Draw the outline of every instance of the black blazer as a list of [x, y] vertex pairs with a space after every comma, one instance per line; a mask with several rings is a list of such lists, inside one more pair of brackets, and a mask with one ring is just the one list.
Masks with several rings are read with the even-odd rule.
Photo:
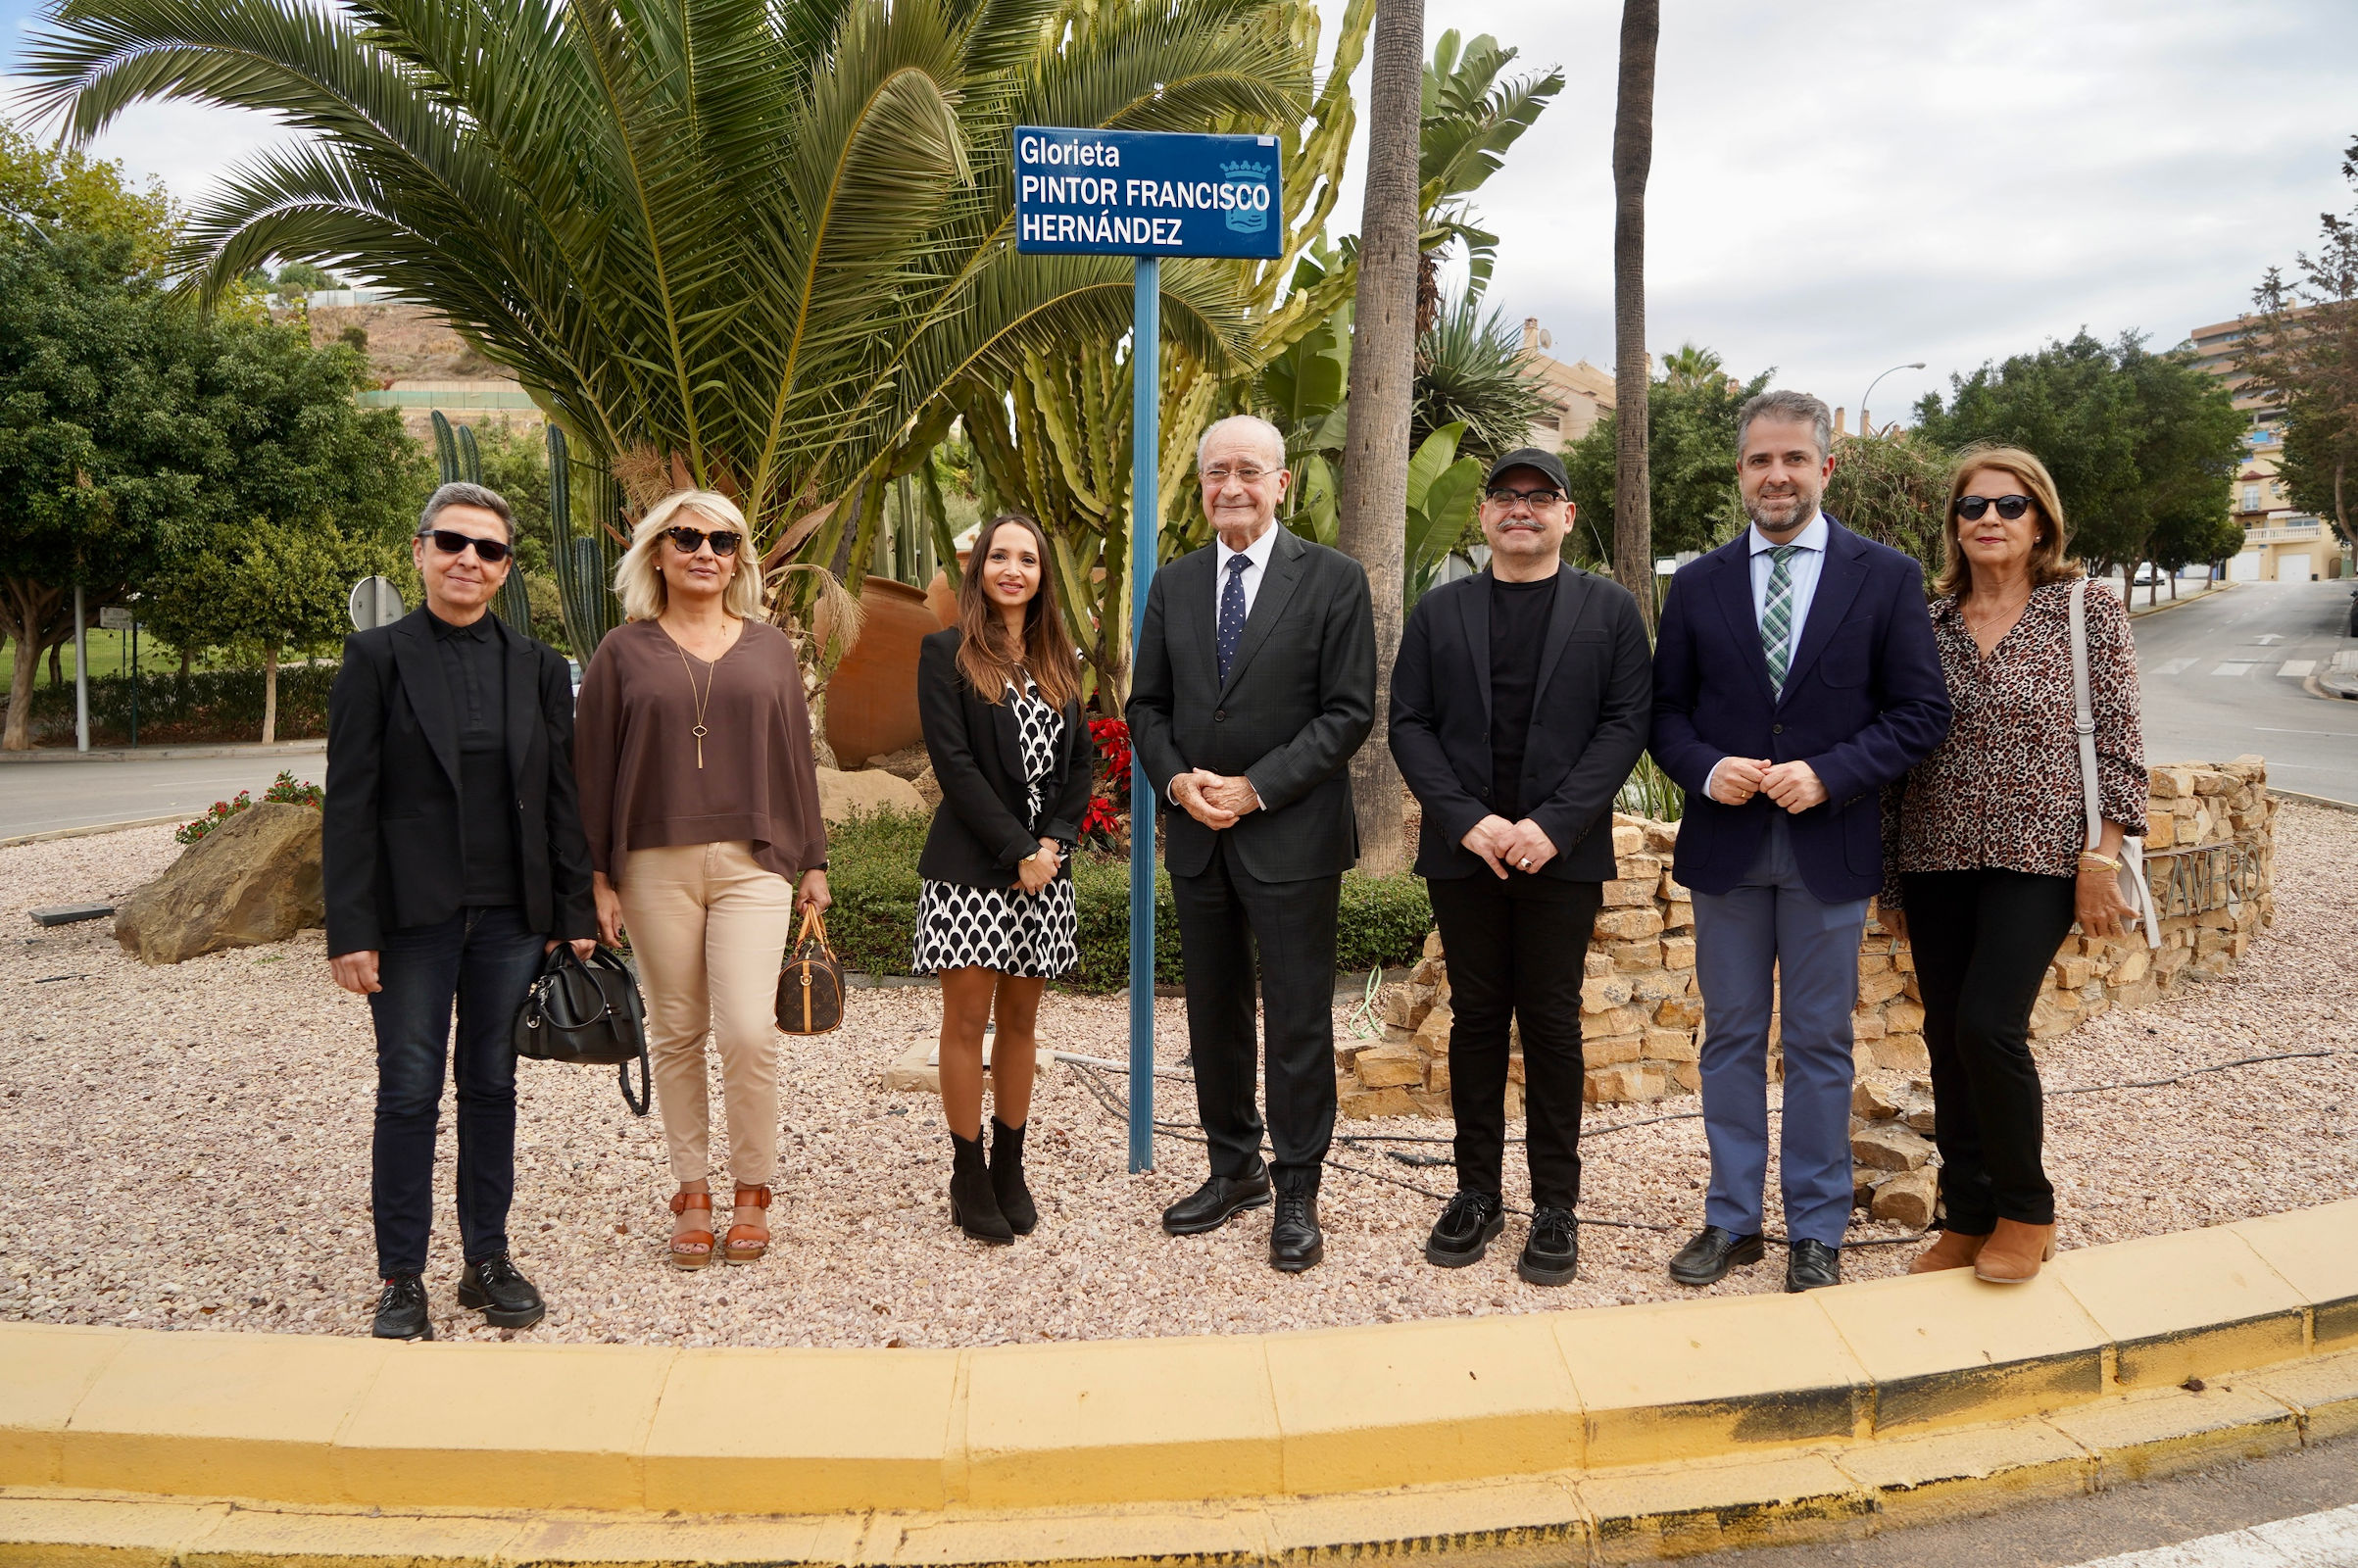
[[[1616, 876], [1610, 831], [1597, 832], [1646, 744], [1652, 702], [1650, 660], [1644, 621], [1634, 597], [1617, 582], [1560, 564], [1538, 675], [1521, 783], [1526, 814], [1557, 848], [1557, 855], [1535, 874], [1566, 880], [1604, 881]], [[1490, 732], [1492, 574], [1486, 571], [1428, 591], [1409, 615], [1392, 678], [1389, 740], [1402, 777], [1423, 808], [1415, 871], [1431, 880], [1495, 874], [1461, 840], [1492, 808], [1494, 762]]]
[[1018, 862], [1037, 854], [1041, 838], [1076, 843], [1093, 783], [1094, 746], [1077, 698], [1064, 705], [1062, 733], [1053, 773], [1041, 785], [1042, 809], [1035, 815], [1026, 814], [1028, 787], [1013, 703], [985, 701], [958, 670], [956, 661], [962, 633], [955, 626], [929, 635], [922, 641], [917, 679], [917, 700], [929, 760], [942, 793], [917, 868], [922, 877], [971, 886], [1012, 887]]
[[1209, 863], [1217, 835], [1168, 801], [1174, 777], [1197, 766], [1249, 779], [1263, 805], [1226, 830], [1248, 873], [1263, 881], [1291, 881], [1337, 874], [1355, 863], [1359, 841], [1347, 763], [1372, 731], [1376, 658], [1370, 592], [1364, 569], [1347, 555], [1302, 540], [1281, 525], [1225, 686], [1217, 678], [1214, 598], [1217, 547], [1195, 550], [1155, 573], [1150, 588], [1127, 712], [1135, 752], [1146, 767], [1166, 823], [1166, 865], [1174, 875], [1199, 875]]
[[[463, 906], [464, 867], [456, 853], [460, 760], [458, 719], [424, 609], [391, 624], [348, 636], [329, 703], [322, 858], [329, 956], [382, 949], [387, 931], [446, 920]], [[590, 858], [579, 815], [571, 758], [572, 693], [567, 663], [555, 650], [495, 621], [505, 657], [508, 758], [517, 798], [498, 805], [514, 810], [526, 921], [548, 938], [569, 940], [596, 936]]]

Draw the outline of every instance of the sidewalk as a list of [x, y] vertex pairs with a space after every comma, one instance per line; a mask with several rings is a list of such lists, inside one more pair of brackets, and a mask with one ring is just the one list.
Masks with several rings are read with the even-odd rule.
[[80, 753], [70, 747], [46, 747], [25, 751], [0, 751], [0, 762], [76, 762], [215, 760], [324, 754], [326, 743], [324, 738], [262, 744], [258, 743], [98, 749]]
[[[2128, 612], [2133, 618], [2163, 612], [2186, 605], [2198, 602], [2202, 599], [2231, 589], [2236, 585], [2230, 580], [2208, 584], [2201, 592], [2181, 594], [2175, 598], [2165, 598], [2151, 605], [2139, 606], [2134, 603], [2135, 593], [2125, 603]], [[2100, 579], [2107, 587], [2111, 586], [2112, 579]]]

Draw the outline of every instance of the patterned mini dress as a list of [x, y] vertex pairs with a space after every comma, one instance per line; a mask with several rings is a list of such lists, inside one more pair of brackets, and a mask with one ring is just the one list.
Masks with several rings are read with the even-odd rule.
[[[945, 970], [975, 965], [1017, 977], [1055, 978], [1077, 964], [1077, 914], [1073, 883], [1063, 873], [1036, 894], [1024, 895], [1019, 886], [980, 887], [927, 878], [922, 881], [915, 921], [912, 968], [919, 975]], [[1042, 789], [1053, 772], [1063, 731], [1063, 713], [1040, 698], [1028, 678], [1020, 693], [1010, 684], [1007, 698], [1016, 720], [1027, 782], [1026, 817], [1035, 821], [1043, 804]]]

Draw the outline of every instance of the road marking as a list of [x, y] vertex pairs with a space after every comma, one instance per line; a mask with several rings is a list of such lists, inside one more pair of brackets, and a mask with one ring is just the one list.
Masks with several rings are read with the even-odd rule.
[[2166, 676], [2180, 674], [2199, 662], [2193, 658], [2179, 658], [2168, 661], [2159, 666], [2157, 673]]
[[2304, 678], [2311, 674], [2315, 666], [2315, 661], [2307, 660], [2284, 661], [2277, 672], [2280, 677]]
[[2253, 638], [2253, 643], [2260, 645], [2270, 645], [2283, 639], [2281, 634], [2266, 634]]
[[2246, 675], [2257, 666], [2257, 662], [2228, 662], [2217, 665], [2211, 673], [2215, 676], [2235, 677]]
[[2358, 1563], [2358, 1504], [2193, 1540], [2174, 1545], [2111, 1556], [2083, 1563], [2079, 1568], [2341, 1568]]
[[2345, 738], [2345, 731], [2319, 731], [2307, 729], [2284, 728], [2264, 726], [2253, 726], [2254, 732], [2298, 734], [2335, 738]]

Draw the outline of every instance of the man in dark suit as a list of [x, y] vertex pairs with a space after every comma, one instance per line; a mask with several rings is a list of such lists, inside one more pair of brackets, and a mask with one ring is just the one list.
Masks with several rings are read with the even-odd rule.
[[1352, 560], [1275, 525], [1289, 479], [1281, 434], [1264, 420], [1242, 416], [1214, 422], [1198, 448], [1204, 505], [1218, 539], [1156, 572], [1149, 592], [1127, 714], [1134, 746], [1166, 810], [1166, 853], [1180, 929], [1200, 1115], [1209, 1149], [1210, 1179], [1162, 1216], [1170, 1235], [1204, 1233], [1271, 1200], [1272, 1173], [1259, 1156], [1264, 1128], [1255, 1103], [1255, 980], [1265, 1014], [1268, 1121], [1277, 1209], [1268, 1246], [1272, 1267], [1299, 1273], [1324, 1256], [1315, 1198], [1336, 1113], [1332, 1014], [1340, 875], [1355, 861], [1359, 843], [1347, 764], [1373, 727], [1375, 658], [1371, 598], [1364, 570]]
[[349, 636], [329, 706], [322, 856], [328, 954], [335, 983], [369, 1000], [378, 1054], [371, 1195], [381, 1292], [371, 1332], [382, 1339], [433, 1338], [422, 1277], [431, 1224], [434, 1146], [447, 1058], [456, 1069], [459, 1219], [466, 1264], [457, 1298], [498, 1328], [529, 1327], [546, 1311], [539, 1294], [510, 1259], [506, 1224], [514, 1184], [516, 1071], [509, 1031], [546, 954], [562, 938], [587, 957], [597, 933], [588, 849], [578, 811], [571, 760], [572, 691], [565, 659], [488, 612], [513, 564], [508, 504], [481, 485], [444, 484], [427, 502], [413, 545], [426, 605], [402, 620]]
[[1853, 1199], [1848, 1130], [1858, 950], [1868, 899], [1882, 886], [1880, 790], [1932, 751], [1945, 735], [1951, 711], [1916, 561], [1845, 530], [1818, 506], [1832, 468], [1830, 411], [1808, 394], [1771, 390], [1740, 411], [1739, 488], [1750, 524], [1739, 538], [1678, 570], [1664, 608], [1656, 646], [1651, 752], [1687, 795], [1673, 873], [1695, 896], [1698, 983], [1703, 1002], [1702, 1095], [1712, 1172], [1704, 1227], [1670, 1262], [1673, 1279], [1699, 1287], [1761, 1257], [1766, 1149], [1765, 1064], [1773, 1008], [1785, 1064], [1780, 1158], [1791, 1292], [1839, 1283], [1841, 1244]]
[[1501, 1172], [1510, 1024], [1519, 1022], [1525, 1066], [1526, 1141], [1534, 1215], [1516, 1272], [1528, 1283], [1568, 1284], [1577, 1273], [1580, 1127], [1585, 1086], [1580, 1021], [1583, 963], [1605, 882], [1616, 875], [1609, 819], [1613, 801], [1645, 748], [1652, 700], [1645, 621], [1626, 588], [1564, 564], [1560, 551], [1575, 514], [1563, 466], [1553, 455], [1529, 447], [1500, 456], [1489, 472], [1479, 517], [1492, 554], [1486, 570], [1428, 591], [1409, 615], [1391, 684], [1390, 744], [1404, 780], [1423, 808], [1416, 870], [1426, 878], [1449, 965], [1453, 1013], [1449, 1054], [1458, 1189], [1432, 1231], [1424, 1255], [1438, 1267], [1475, 1264], [1503, 1226]]

